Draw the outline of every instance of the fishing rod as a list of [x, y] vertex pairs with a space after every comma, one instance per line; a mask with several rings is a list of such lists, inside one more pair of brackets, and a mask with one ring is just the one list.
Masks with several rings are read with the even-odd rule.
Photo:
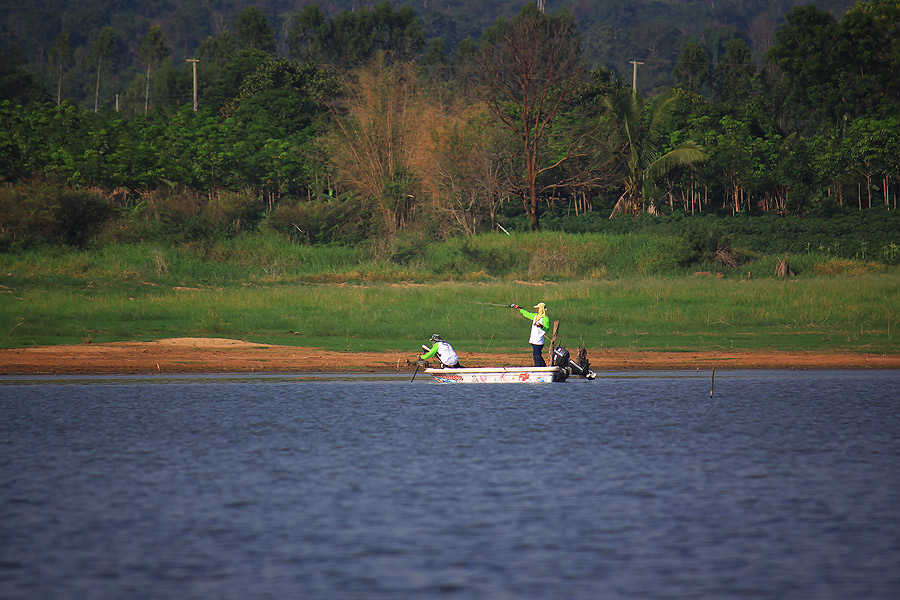
[[472, 303], [481, 305], [492, 306], [497, 307], [512, 308], [516, 306], [515, 304], [507, 304], [491, 303], [472, 301], [467, 301], [468, 303]]

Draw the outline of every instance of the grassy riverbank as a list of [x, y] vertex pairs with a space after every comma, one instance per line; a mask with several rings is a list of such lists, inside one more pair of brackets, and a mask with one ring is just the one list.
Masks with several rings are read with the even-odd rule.
[[[506, 236], [491, 236], [486, 242], [458, 240], [419, 249], [414, 260], [379, 259], [370, 248], [296, 246], [263, 237], [204, 248], [168, 249], [145, 245], [110, 247], [91, 251], [50, 250], [0, 255], [0, 348], [186, 336], [211, 336], [347, 351], [411, 350], [438, 331], [461, 349], [478, 353], [520, 348], [527, 338], [527, 322], [510, 309], [481, 303], [524, 305], [547, 301], [552, 319], [560, 319], [563, 342], [570, 346], [677, 351], [731, 349], [900, 352], [900, 273], [894, 268], [809, 254], [789, 258], [799, 276], [783, 280], [772, 277], [776, 257], [759, 256], [725, 272], [725, 278], [693, 276], [696, 269], [720, 270], [716, 263], [675, 264], [679, 240], [550, 235], [522, 236], [515, 248]], [[656, 272], [646, 266], [668, 261], [674, 265]]]

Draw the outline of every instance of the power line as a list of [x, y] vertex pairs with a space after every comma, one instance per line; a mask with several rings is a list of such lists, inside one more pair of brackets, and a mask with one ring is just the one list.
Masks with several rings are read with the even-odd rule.
[[758, 65], [753, 62], [730, 62], [694, 61], [687, 61], [671, 59], [645, 58], [644, 61], [650, 63], [689, 64], [698, 65], [721, 66], [750, 66], [757, 67]]

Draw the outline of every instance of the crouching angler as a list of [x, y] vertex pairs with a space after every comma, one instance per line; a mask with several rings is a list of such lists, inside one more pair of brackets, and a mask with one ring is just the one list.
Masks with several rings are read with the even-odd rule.
[[422, 346], [427, 352], [421, 355], [419, 360], [423, 361], [431, 358], [436, 355], [444, 368], [462, 368], [459, 362], [457, 353], [449, 343], [443, 340], [439, 334], [433, 334], [430, 339], [433, 344], [430, 349], [425, 345]]

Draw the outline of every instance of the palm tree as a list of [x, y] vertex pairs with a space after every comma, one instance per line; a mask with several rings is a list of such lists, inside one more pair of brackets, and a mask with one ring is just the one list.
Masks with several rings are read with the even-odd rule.
[[[644, 120], [644, 102], [637, 92], [625, 89], [608, 94], [602, 101], [618, 122], [623, 136], [623, 144], [626, 155], [625, 166], [625, 189], [615, 206], [610, 217], [618, 212], [635, 213], [643, 208], [645, 197], [645, 186], [680, 166], [688, 166], [707, 159], [704, 149], [693, 141], [686, 141], [668, 152], [662, 153], [662, 136], [666, 122], [674, 109], [676, 96], [669, 94], [659, 97], [650, 107], [648, 118]], [[655, 213], [655, 208], [651, 203], [649, 211]]]

